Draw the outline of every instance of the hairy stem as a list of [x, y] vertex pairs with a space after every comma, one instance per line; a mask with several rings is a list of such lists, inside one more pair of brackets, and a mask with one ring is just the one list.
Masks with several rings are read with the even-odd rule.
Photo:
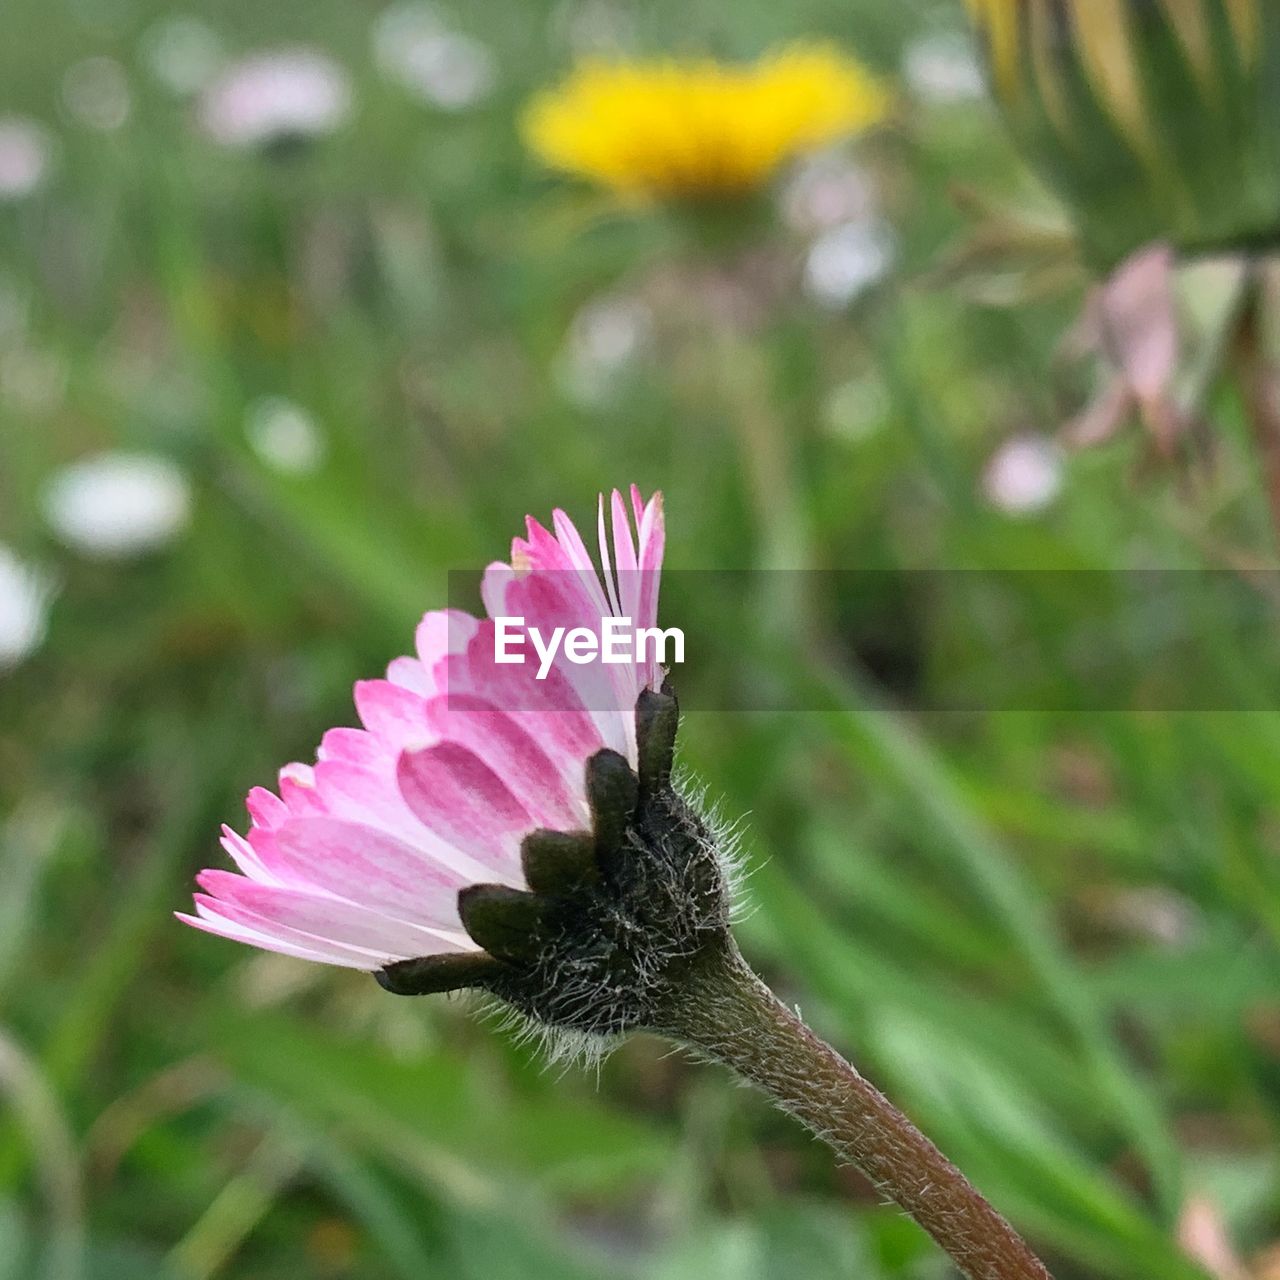
[[1050, 1280], [1049, 1272], [1012, 1228], [940, 1151], [858, 1071], [805, 1025], [734, 955], [695, 982], [672, 1010], [665, 1032], [705, 1057], [723, 1063], [761, 1090], [861, 1171], [929, 1233], [969, 1280]]

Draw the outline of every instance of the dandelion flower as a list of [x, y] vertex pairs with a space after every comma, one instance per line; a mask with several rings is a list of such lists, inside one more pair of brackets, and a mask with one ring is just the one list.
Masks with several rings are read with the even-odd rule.
[[888, 110], [888, 91], [862, 66], [827, 45], [792, 47], [745, 66], [711, 61], [588, 61], [580, 65], [562, 84], [534, 99], [524, 115], [523, 133], [532, 151], [551, 167], [593, 181], [627, 198], [712, 201], [744, 197], [763, 187], [788, 162], [808, 152], [874, 125]]

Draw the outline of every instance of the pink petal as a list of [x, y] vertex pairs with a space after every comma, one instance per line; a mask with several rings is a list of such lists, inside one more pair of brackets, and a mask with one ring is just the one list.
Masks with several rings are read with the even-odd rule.
[[387, 681], [424, 697], [429, 697], [434, 691], [430, 675], [421, 662], [416, 659], [407, 657], [398, 657], [389, 663], [386, 674]]
[[448, 655], [464, 651], [479, 626], [479, 620], [459, 609], [433, 610], [425, 614], [415, 633], [415, 646], [420, 661], [428, 677], [430, 688], [423, 691], [425, 697], [440, 691], [437, 675], [441, 665]]
[[349, 728], [330, 729], [324, 735], [316, 757], [321, 762], [342, 760], [368, 768], [375, 768], [392, 758], [388, 748], [373, 735], [364, 730]]
[[475, 949], [468, 938], [466, 946], [439, 933], [346, 901], [285, 888], [257, 884], [231, 872], [206, 869], [196, 878], [200, 885], [216, 902], [213, 907], [224, 915], [228, 906], [254, 912], [260, 919], [346, 946], [358, 948], [389, 958], [401, 959], [436, 953]]
[[621, 609], [617, 593], [615, 576], [611, 564], [611, 559], [608, 539], [606, 530], [603, 493], [598, 499], [597, 518], [597, 533], [600, 557], [606, 591], [612, 613], [616, 616], [621, 616]]
[[[520, 577], [510, 564], [494, 562], [486, 567], [481, 581], [481, 597], [489, 618], [480, 623], [478, 633], [492, 634], [492, 623], [488, 620], [493, 618], [515, 616], [507, 603], [508, 593], [512, 585]], [[463, 652], [470, 651], [473, 639]]]
[[[661, 494], [657, 494], [638, 518], [640, 549], [638, 568], [640, 576], [640, 586], [636, 625], [646, 627], [657, 626], [660, 573], [665, 547], [665, 532]], [[632, 491], [638, 502], [638, 491]]]
[[250, 843], [224, 823], [220, 843], [244, 875], [262, 883], [276, 883], [276, 877], [265, 865]]
[[421, 750], [402, 753], [397, 772], [400, 789], [409, 807], [428, 830], [487, 867], [505, 883], [522, 884], [518, 863], [520, 838], [539, 825], [495, 772], [470, 750], [450, 741]]
[[1105, 336], [1113, 356], [1135, 394], [1144, 402], [1167, 396], [1178, 368], [1179, 340], [1173, 285], [1174, 254], [1168, 244], [1156, 244], [1139, 250], [1119, 266], [1102, 288], [1101, 310]]
[[182, 922], [199, 930], [258, 948], [314, 962], [370, 971], [382, 967], [369, 957], [358, 956], [320, 945], [309, 946], [296, 939], [286, 939], [285, 935], [245, 927], [217, 915], [206, 905], [198, 904], [197, 909], [205, 913], [198, 916], [175, 912], [175, 917]]
[[587, 819], [587, 807], [583, 802], [582, 767], [565, 768], [563, 755], [554, 760], [524, 727], [493, 704], [475, 696], [462, 694], [434, 699], [427, 707], [428, 719], [440, 737], [470, 752], [503, 781], [535, 825], [561, 831], [580, 827]]
[[278, 825], [289, 817], [288, 808], [280, 798], [265, 788], [259, 786], [251, 789], [246, 799], [246, 807], [255, 825], [268, 828]]
[[526, 521], [527, 534], [522, 550], [531, 570], [572, 572], [574, 565], [561, 543], [533, 517], [528, 517]]
[[305, 890], [318, 889], [426, 927], [457, 931], [461, 928], [456, 901], [458, 889], [476, 878], [472, 867], [459, 858], [459, 865], [449, 866], [388, 833], [338, 818], [299, 818], [270, 833], [255, 833], [252, 845], [270, 871], [288, 887]]
[[[533, 709], [546, 702], [548, 693], [557, 695], [551, 709], [585, 709], [594, 721], [604, 745], [628, 754], [629, 726], [634, 719], [635, 673], [627, 666], [606, 666], [598, 661], [580, 666], [569, 661], [562, 646], [547, 677], [537, 680], [537, 656], [530, 651], [523, 665], [498, 668], [520, 673], [522, 702], [501, 705]], [[594, 610], [579, 614], [570, 591], [572, 585], [565, 574], [532, 573], [513, 582], [508, 592], [507, 602], [517, 616], [525, 617], [527, 627], [536, 627], [546, 636], [557, 626], [584, 626], [598, 636], [600, 631], [600, 618]], [[472, 686], [483, 695], [485, 690], [477, 684]], [[474, 641], [467, 658], [474, 656]], [[482, 627], [481, 636], [489, 634]]]
[[598, 571], [581, 537], [572, 521], [562, 509], [556, 508], [553, 512], [553, 523], [557, 539], [572, 568], [593, 575]]
[[[646, 510], [646, 505], [643, 499], [641, 491], [638, 486], [633, 483], [629, 490], [632, 504], [632, 508], [637, 529], [641, 528]], [[657, 493], [648, 505], [652, 506], [655, 502], [660, 504], [661, 494]]]
[[305, 779], [285, 770], [281, 771], [279, 783], [281, 797], [291, 816], [322, 816], [326, 811], [325, 804], [315, 788], [313, 772], [309, 769]]
[[197, 893], [194, 897], [197, 914], [205, 919], [228, 923], [301, 947], [309, 948], [332, 957], [338, 962], [345, 960], [354, 967], [379, 967], [391, 958], [384, 953], [352, 945], [321, 935], [294, 928], [259, 912], [215, 899], [205, 894]]
[[420, 744], [426, 732], [424, 716], [425, 700], [418, 695], [384, 680], [365, 680], [357, 683], [354, 690], [357, 711], [363, 724], [393, 752], [403, 748], [406, 743]]
[[389, 757], [380, 760], [376, 769], [342, 760], [326, 761], [317, 766], [317, 789], [323, 798], [325, 812], [335, 817], [358, 822], [399, 836], [411, 844], [416, 844], [421, 833], [419, 826], [403, 801], [395, 782], [394, 768]]
[[451, 659], [445, 687], [447, 698], [476, 696], [518, 715], [557, 767], [576, 786], [581, 785], [585, 760], [607, 743], [595, 718], [587, 711], [578, 692], [559, 669], [553, 667], [544, 681], [534, 680], [535, 668], [530, 665], [498, 665], [494, 659], [493, 623], [485, 622], [465, 655]]
[[614, 490], [611, 501], [615, 566], [618, 579], [618, 592], [622, 615], [637, 620], [639, 595], [637, 577], [638, 561], [625, 505], [621, 494]]

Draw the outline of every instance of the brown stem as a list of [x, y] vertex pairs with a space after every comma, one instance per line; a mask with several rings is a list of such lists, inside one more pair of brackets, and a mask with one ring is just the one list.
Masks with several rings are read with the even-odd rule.
[[924, 1228], [970, 1280], [1051, 1280], [1049, 1273], [1013, 1229], [948, 1159], [895, 1107], [851, 1065], [786, 1008], [737, 956], [687, 987], [689, 993], [673, 1011], [665, 1031], [702, 1055], [728, 1066], [757, 1087], [858, 1168]]
[[1263, 330], [1264, 290], [1255, 270], [1255, 278], [1248, 283], [1249, 292], [1236, 335], [1235, 355], [1246, 411], [1258, 451], [1274, 529], [1280, 537], [1280, 371], [1267, 348]]

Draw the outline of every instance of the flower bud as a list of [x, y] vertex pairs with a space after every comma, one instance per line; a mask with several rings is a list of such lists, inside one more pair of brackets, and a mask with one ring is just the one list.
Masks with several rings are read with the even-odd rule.
[[1167, 240], [1184, 252], [1251, 249], [1280, 243], [1280, 7], [1268, 0], [967, 0], [986, 47], [995, 90], [1019, 144], [1073, 209], [1086, 250], [1099, 267], [1109, 267], [1148, 241]]

